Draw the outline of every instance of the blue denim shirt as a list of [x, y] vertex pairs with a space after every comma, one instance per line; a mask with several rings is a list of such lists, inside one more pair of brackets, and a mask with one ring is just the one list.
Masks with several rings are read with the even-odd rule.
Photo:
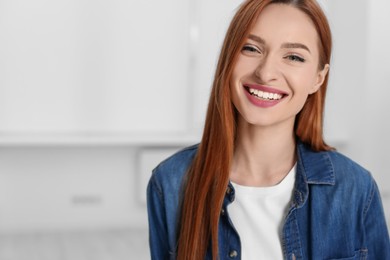
[[[302, 143], [298, 143], [297, 148], [298, 159], [295, 186], [291, 206], [284, 222], [282, 237], [283, 253], [285, 259], [366, 259], [385, 260], [390, 259], [390, 241], [378, 188], [371, 174], [351, 160], [335, 151], [319, 152], [314, 152]], [[197, 145], [182, 150], [161, 163], [154, 170], [147, 189], [147, 195], [149, 226], [149, 240], [152, 260], [176, 259], [178, 208], [181, 192], [182, 180], [197, 151]], [[221, 260], [230, 259], [241, 259], [240, 238], [229, 217], [228, 205], [234, 202], [235, 193], [233, 186], [229, 183], [224, 201], [219, 224], [219, 256]], [[207, 252], [206, 259], [211, 259], [211, 252]]]

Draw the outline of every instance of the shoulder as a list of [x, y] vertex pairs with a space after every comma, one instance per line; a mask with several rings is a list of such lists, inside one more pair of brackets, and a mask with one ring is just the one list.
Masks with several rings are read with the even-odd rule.
[[153, 171], [153, 175], [176, 175], [182, 173], [182, 172], [187, 170], [193, 159], [198, 149], [198, 144], [195, 145], [191, 146], [190, 146], [183, 149], [177, 152], [166, 159], [159, 164]]
[[342, 189], [346, 191], [369, 193], [375, 184], [375, 182], [370, 172], [349, 157], [335, 150], [316, 152], [312, 150], [306, 145], [300, 144], [298, 149], [300, 160], [302, 163], [302, 168], [305, 175], [306, 179], [309, 184], [328, 184], [338, 189]]
[[304, 176], [305, 180], [311, 187], [310, 193], [313, 200], [322, 201], [321, 206], [326, 200], [328, 204], [327, 211], [332, 209], [336, 212], [360, 212], [359, 216], [364, 216], [369, 209], [372, 201], [379, 193], [377, 185], [371, 173], [359, 164], [342, 153], [335, 151], [326, 151], [316, 152], [305, 146], [300, 145], [299, 149], [300, 161], [300, 176]]
[[365, 215], [367, 211], [370, 207], [372, 200], [375, 196], [379, 196], [379, 192], [377, 184], [374, 178], [370, 172], [359, 164], [353, 160], [346, 156], [338, 152], [334, 151], [327, 152], [331, 159], [334, 169], [335, 177], [335, 191], [338, 191], [337, 194], [344, 194], [345, 198], [347, 198], [351, 204], [357, 204], [363, 207], [357, 210], [361, 211]]
[[166, 189], [177, 189], [181, 186], [182, 180], [193, 160], [195, 156], [198, 149], [198, 144], [184, 148], [164, 160], [154, 168], [150, 182], [157, 186], [157, 188], [161, 190], [165, 188]]
[[335, 151], [328, 151], [327, 153], [331, 161], [334, 170], [336, 182], [344, 182], [346, 181], [351, 182], [356, 184], [354, 185], [368, 186], [372, 185], [373, 178], [370, 172], [359, 164], [345, 155], [339, 152]]
[[[311, 232], [319, 239], [312, 243], [321, 245], [333, 254], [337, 252], [344, 254], [348, 251], [345, 247], [338, 247], [347, 241], [351, 241], [351, 256], [356, 248], [364, 248], [375, 259], [384, 259], [385, 251], [389, 248], [386, 224], [378, 188], [374, 179], [369, 171], [347, 156], [337, 151], [325, 151], [317, 152], [312, 150], [307, 146], [300, 144], [298, 149], [300, 173], [296, 176], [303, 176], [309, 185], [298, 185], [299, 190], [307, 193], [306, 207], [301, 216], [302, 226], [306, 225], [308, 218], [316, 219], [310, 226]], [[336, 229], [338, 234], [333, 234]]]

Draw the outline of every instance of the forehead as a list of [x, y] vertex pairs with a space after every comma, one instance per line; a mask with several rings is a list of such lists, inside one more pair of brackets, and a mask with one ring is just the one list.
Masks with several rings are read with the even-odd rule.
[[309, 46], [310, 49], [317, 48], [318, 38], [318, 34], [312, 21], [305, 13], [293, 6], [285, 4], [270, 4], [260, 13], [250, 33], [260, 37], [268, 44], [274, 43], [278, 44], [286, 42], [298, 42]]

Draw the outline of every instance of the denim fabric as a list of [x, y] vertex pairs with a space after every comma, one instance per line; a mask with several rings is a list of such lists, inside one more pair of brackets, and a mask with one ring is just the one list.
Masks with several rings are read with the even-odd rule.
[[[334, 151], [316, 152], [299, 142], [297, 146], [298, 162], [294, 193], [289, 212], [285, 219], [282, 237], [284, 259], [365, 259], [386, 260], [390, 259], [390, 241], [378, 188], [370, 173], [346, 157]], [[147, 189], [147, 195], [149, 226], [149, 240], [152, 260], [176, 259], [178, 208], [181, 192], [181, 185], [184, 176], [197, 151], [197, 144], [181, 151], [159, 164], [154, 170]], [[235, 230], [228, 213], [228, 205], [234, 202], [234, 188], [229, 183], [224, 201], [219, 224], [219, 256], [221, 260], [230, 259], [241, 259], [241, 251], [239, 234]], [[211, 253], [207, 252], [206, 259], [211, 259]]]

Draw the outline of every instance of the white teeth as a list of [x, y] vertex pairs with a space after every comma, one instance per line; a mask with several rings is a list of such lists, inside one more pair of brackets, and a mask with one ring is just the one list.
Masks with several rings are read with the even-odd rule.
[[253, 95], [259, 98], [271, 100], [279, 100], [283, 97], [282, 96], [281, 94], [265, 92], [260, 90], [249, 88], [249, 92]]

